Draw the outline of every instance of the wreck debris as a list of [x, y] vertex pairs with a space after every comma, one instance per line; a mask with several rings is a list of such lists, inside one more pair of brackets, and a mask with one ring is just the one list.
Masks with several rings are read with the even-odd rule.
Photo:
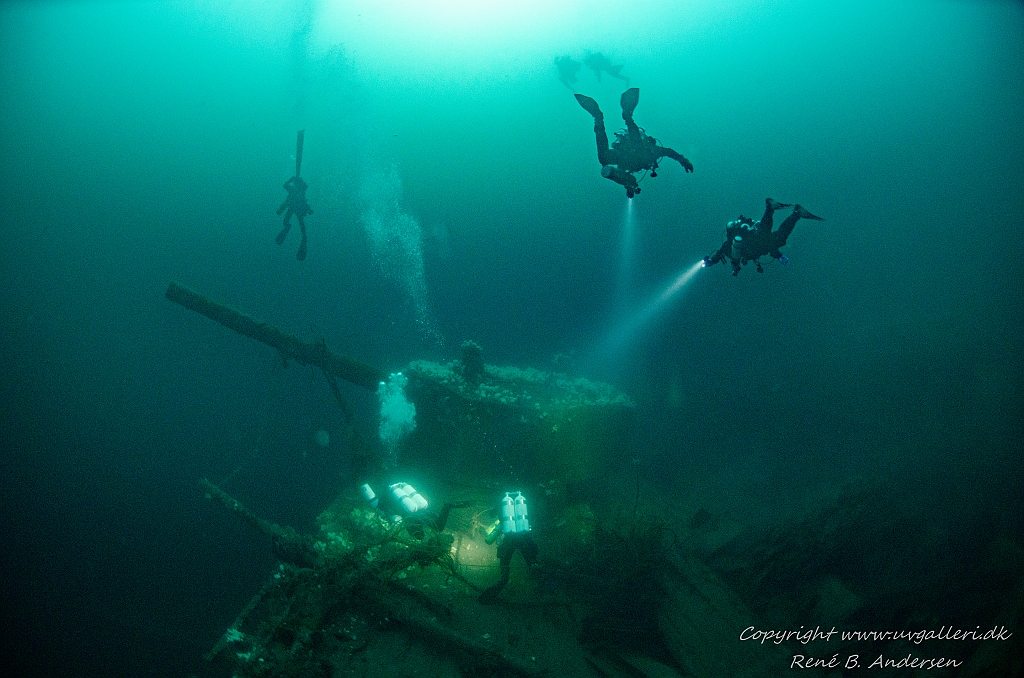
[[209, 318], [240, 334], [247, 336], [277, 349], [285, 360], [291, 359], [301, 364], [319, 367], [329, 376], [337, 377], [371, 390], [376, 389], [383, 375], [375, 367], [348, 357], [338, 355], [329, 350], [324, 342], [303, 342], [296, 337], [280, 330], [272, 325], [258, 321], [236, 310], [207, 298], [172, 281], [164, 294], [167, 299]]
[[209, 661], [225, 660], [236, 665], [236, 675], [319, 675], [330, 666], [342, 664], [366, 647], [350, 629], [358, 623], [365, 634], [369, 628], [388, 629], [397, 627], [463, 670], [533, 678], [546, 673], [532, 661], [526, 661], [450, 626], [451, 609], [421, 588], [399, 582], [405, 573], [435, 564], [450, 570], [451, 535], [429, 531], [422, 540], [415, 538], [400, 525], [385, 525], [376, 514], [356, 509], [332, 526], [345, 525], [344, 532], [329, 532], [321, 542], [259, 517], [205, 478], [200, 484], [207, 496], [275, 540], [275, 552], [284, 563], [264, 588], [253, 598], [205, 658]]
[[316, 557], [313, 540], [299, 534], [290, 526], [281, 526], [258, 517], [237, 500], [231, 497], [212, 482], [204, 478], [200, 480], [200, 485], [208, 498], [217, 501], [230, 511], [273, 539], [275, 553], [282, 561], [299, 566], [310, 567], [315, 563]]

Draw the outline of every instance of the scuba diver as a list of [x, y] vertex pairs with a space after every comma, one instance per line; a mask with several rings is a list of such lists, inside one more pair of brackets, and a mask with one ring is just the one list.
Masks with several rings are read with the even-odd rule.
[[[756, 222], [742, 215], [736, 220], [729, 222], [726, 229], [726, 240], [716, 253], [704, 258], [702, 263], [705, 268], [728, 259], [732, 265], [734, 277], [739, 274], [740, 268], [753, 260], [758, 272], [763, 273], [760, 257], [767, 255], [783, 264], [788, 263], [788, 258], [780, 252], [780, 248], [785, 245], [788, 238], [799, 219], [825, 221], [822, 217], [815, 216], [798, 204], [794, 205], [780, 203], [767, 197], [765, 212], [760, 221]], [[792, 206], [793, 210], [776, 231], [773, 231], [773, 211]]]
[[629, 77], [621, 75], [620, 71], [625, 66], [621, 65], [613, 65], [609, 58], [599, 52], [597, 53], [588, 53], [583, 62], [594, 72], [598, 82], [601, 82], [601, 71], [605, 72], [613, 77], [624, 81], [628, 86], [629, 82]]
[[511, 561], [515, 551], [519, 550], [528, 566], [532, 569], [538, 566], [537, 556], [538, 548], [531, 536], [526, 501], [521, 492], [506, 492], [501, 501], [499, 516], [491, 526], [485, 540], [488, 545], [500, 539], [497, 554], [500, 564], [501, 580], [487, 589], [479, 596], [479, 601], [484, 604], [491, 604], [497, 601], [497, 597], [509, 582]]
[[596, 141], [602, 176], [624, 186], [629, 199], [640, 192], [635, 173], [648, 170], [651, 177], [657, 177], [658, 161], [665, 156], [679, 162], [688, 173], [694, 172], [692, 163], [673, 149], [663, 146], [653, 137], [647, 135], [633, 120], [633, 113], [639, 101], [639, 88], [630, 88], [619, 97], [623, 118], [626, 124], [626, 130], [614, 133], [616, 138], [610, 147], [604, 123], [603, 113], [594, 99], [580, 94], [574, 94], [582, 108], [594, 117]]
[[403, 523], [410, 535], [421, 541], [424, 537], [424, 526], [430, 526], [434, 532], [444, 531], [451, 510], [457, 508], [465, 508], [471, 505], [469, 501], [445, 503], [439, 512], [432, 512], [427, 501], [411, 484], [398, 482], [388, 486], [388, 491], [381, 495], [377, 495], [369, 484], [364, 483], [359, 489], [371, 508], [376, 509], [393, 523]]
[[279, 215], [287, 209], [283, 221], [283, 228], [275, 239], [277, 244], [283, 244], [291, 228], [290, 218], [294, 214], [297, 218], [301, 231], [301, 242], [296, 256], [298, 260], [302, 261], [306, 258], [307, 238], [304, 216], [314, 213], [306, 200], [305, 194], [308, 186], [300, 177], [304, 136], [304, 129], [297, 132], [296, 175], [285, 182], [284, 187], [288, 194], [285, 200], [275, 212]]
[[569, 55], [557, 57], [553, 60], [559, 73], [559, 79], [570, 91], [575, 91], [575, 85], [577, 81], [577, 74], [582, 67], [581, 63], [572, 59]]

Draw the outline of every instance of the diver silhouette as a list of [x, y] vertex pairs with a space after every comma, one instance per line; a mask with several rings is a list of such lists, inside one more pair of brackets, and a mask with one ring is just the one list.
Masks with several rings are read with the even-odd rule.
[[633, 121], [633, 113], [639, 101], [639, 88], [632, 88], [625, 91], [620, 98], [623, 119], [626, 124], [626, 130], [615, 133], [616, 140], [610, 145], [605, 127], [603, 114], [595, 100], [580, 94], [575, 94], [578, 104], [594, 117], [596, 142], [602, 176], [625, 187], [627, 196], [631, 198], [640, 191], [635, 173], [649, 170], [651, 177], [656, 177], [660, 158], [669, 157], [679, 162], [688, 173], [694, 172], [692, 163], [675, 150], [661, 145], [657, 139], [648, 135]]
[[622, 65], [613, 65], [609, 58], [600, 53], [588, 53], [583, 62], [594, 72], [598, 82], [601, 82], [601, 73], [604, 72], [613, 77], [624, 81], [628, 86], [629, 82], [629, 78], [621, 74]]
[[[784, 245], [800, 218], [811, 220], [824, 221], [821, 217], [815, 216], [798, 204], [794, 205], [786, 204], [767, 198], [764, 215], [758, 223], [742, 215], [737, 219], [728, 223], [726, 230], [726, 240], [717, 252], [703, 259], [703, 266], [710, 266], [728, 259], [732, 266], [734, 276], [738, 275], [741, 267], [753, 261], [758, 272], [763, 273], [760, 257], [767, 255], [783, 264], [788, 263], [788, 258], [779, 250]], [[777, 230], [773, 231], [773, 211], [791, 206], [793, 210]]]
[[577, 73], [582, 69], [582, 64], [566, 55], [553, 59], [559, 74], [559, 79], [570, 91], [575, 91], [575, 85], [577, 81]]
[[283, 228], [276, 237], [276, 244], [283, 244], [291, 228], [291, 218], [294, 213], [301, 229], [301, 241], [296, 257], [300, 262], [306, 258], [307, 244], [307, 233], [304, 219], [306, 215], [313, 214], [313, 211], [306, 200], [305, 194], [308, 186], [300, 177], [304, 137], [304, 129], [297, 132], [296, 169], [296, 175], [285, 182], [284, 187], [288, 194], [285, 200], [276, 211], [278, 215], [286, 211], [283, 221]]

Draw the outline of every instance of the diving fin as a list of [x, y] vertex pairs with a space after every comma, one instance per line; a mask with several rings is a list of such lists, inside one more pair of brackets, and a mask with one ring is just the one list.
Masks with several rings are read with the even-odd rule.
[[803, 219], [824, 221], [824, 219], [815, 215], [814, 215], [798, 204], [794, 206], [793, 214], [797, 214]]
[[639, 88], [634, 87], [627, 90], [620, 96], [620, 103], [624, 117], [632, 117], [634, 111], [639, 102]]
[[580, 94], [575, 94], [574, 96], [582, 108], [596, 118], [603, 117], [603, 115], [596, 101], [590, 97]]
[[279, 245], [283, 244], [289, 232], [291, 227], [290, 225], [286, 225], [279, 233], [274, 241]]
[[304, 130], [299, 130], [297, 133], [296, 156], [296, 170], [295, 175], [296, 177], [300, 176], [304, 143]]

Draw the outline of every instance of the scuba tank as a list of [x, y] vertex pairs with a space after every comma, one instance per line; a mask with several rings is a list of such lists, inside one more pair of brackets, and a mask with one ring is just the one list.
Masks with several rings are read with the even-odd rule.
[[518, 533], [531, 531], [527, 515], [527, 507], [525, 499], [520, 491], [517, 495], [514, 501], [514, 508], [516, 531]]
[[364, 498], [372, 508], [376, 509], [378, 505], [379, 501], [373, 490], [369, 485], [364, 483], [360, 489]]
[[516, 492], [514, 498], [511, 492], [507, 492], [501, 501], [501, 516], [502, 532], [506, 534], [526, 532], [530, 531], [526, 501], [521, 492]]
[[485, 534], [485, 541], [488, 545], [493, 543], [503, 534], [512, 534], [529, 532], [530, 528], [526, 501], [521, 492], [515, 492], [514, 498], [512, 492], [506, 492], [500, 503], [500, 515], [488, 529]]
[[740, 235], [735, 235], [732, 240], [730, 252], [730, 257], [734, 260], [739, 260], [743, 259], [743, 237]]
[[507, 534], [516, 532], [515, 512], [513, 499], [507, 491], [501, 502], [501, 511], [502, 531]]
[[412, 498], [410, 489], [403, 483], [396, 483], [390, 488], [395, 499], [402, 507], [406, 513], [411, 514], [417, 511], [417, 504]]
[[428, 501], [416, 490], [410, 485], [406, 485], [406, 488], [411, 492], [410, 497], [415, 503], [417, 511], [422, 511], [428, 507]]
[[428, 502], [410, 485], [406, 483], [395, 483], [389, 487], [396, 502], [401, 505], [406, 512], [410, 514], [415, 513], [424, 509], [428, 506]]
[[634, 194], [640, 192], [637, 181], [634, 175], [627, 171], [612, 165], [603, 165], [601, 171], [602, 177], [609, 179], [625, 187], [627, 191], [627, 196], [632, 198]]

